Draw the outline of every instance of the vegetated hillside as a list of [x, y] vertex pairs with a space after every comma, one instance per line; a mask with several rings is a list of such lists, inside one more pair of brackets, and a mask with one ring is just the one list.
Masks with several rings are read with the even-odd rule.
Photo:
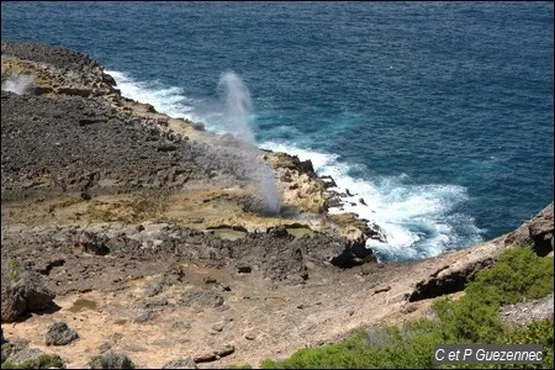
[[[434, 368], [433, 353], [435, 344], [477, 343], [486, 344], [541, 344], [543, 348], [543, 368], [553, 369], [553, 346], [554, 342], [553, 309], [544, 303], [540, 298], [550, 296], [553, 303], [554, 280], [554, 262], [552, 257], [539, 257], [529, 248], [519, 248], [505, 251], [494, 266], [477, 274], [476, 278], [468, 284], [464, 291], [464, 295], [458, 299], [441, 298], [434, 302], [435, 318], [411, 321], [401, 326], [387, 327], [371, 331], [360, 330], [348, 340], [319, 348], [301, 349], [289, 358], [281, 361], [264, 360], [261, 368]], [[499, 313], [501, 307], [508, 305], [536, 299], [541, 311], [537, 313], [536, 320], [522, 325], [505, 322], [504, 316]], [[513, 365], [489, 365], [481, 368], [515, 368]], [[534, 368], [540, 365], [518, 365], [516, 368]], [[534, 312], [533, 308], [526, 308], [528, 317]], [[476, 365], [456, 366], [475, 369]]]

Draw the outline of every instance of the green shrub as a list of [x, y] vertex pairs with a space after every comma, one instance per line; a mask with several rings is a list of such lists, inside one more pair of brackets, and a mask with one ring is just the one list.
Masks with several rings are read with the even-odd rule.
[[530, 299], [536, 299], [547, 295], [554, 290], [553, 273], [553, 258], [544, 258], [536, 256], [532, 250], [528, 248], [518, 248], [505, 251], [500, 257], [497, 263], [490, 269], [480, 272], [474, 281], [470, 283], [465, 290], [466, 294], [470, 295], [487, 303], [491, 302], [499, 304], [513, 304], [525, 298]]
[[58, 355], [42, 354], [37, 357], [33, 358], [20, 362], [16, 363], [9, 360], [2, 363], [1, 368], [4, 369], [30, 369], [34, 368], [41, 369], [46, 369], [54, 367], [57, 368], [64, 368], [64, 362]]
[[[466, 343], [498, 344], [505, 343], [513, 344], [540, 343], [544, 348], [544, 368], [553, 368], [553, 321], [547, 320], [531, 324], [523, 328], [515, 327], [503, 323], [498, 316], [498, 310], [501, 305], [515, 303], [524, 299], [536, 299], [553, 292], [553, 259], [537, 257], [530, 248], [521, 248], [503, 252], [494, 267], [477, 274], [475, 280], [469, 283], [465, 290], [465, 295], [455, 302], [444, 298], [435, 301], [433, 307], [439, 318], [439, 322], [424, 319], [410, 322], [399, 327], [387, 327], [368, 332], [360, 330], [350, 338], [342, 342], [321, 347], [299, 350], [289, 358], [282, 361], [263, 360], [260, 366], [265, 369], [283, 368], [287, 369], [308, 368], [430, 368], [437, 367], [432, 363], [434, 346], [439, 343], [449, 344]], [[481, 368], [522, 368], [524, 365], [485, 365]], [[476, 365], [457, 365], [456, 368], [475, 368]], [[453, 365], [443, 365], [442, 368], [453, 368]], [[531, 368], [542, 367], [539, 365], [527, 365]]]
[[232, 369], [252, 369], [252, 366], [250, 364], [246, 363], [244, 364], [231, 365], [229, 368]]

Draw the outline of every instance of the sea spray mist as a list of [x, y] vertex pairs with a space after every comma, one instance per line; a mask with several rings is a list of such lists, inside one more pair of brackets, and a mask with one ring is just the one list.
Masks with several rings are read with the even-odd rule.
[[264, 210], [269, 213], [278, 213], [281, 206], [281, 202], [279, 194], [274, 178], [274, 170], [261, 158], [261, 154], [256, 146], [255, 135], [249, 123], [249, 118], [252, 111], [252, 102], [249, 91], [237, 74], [232, 71], [227, 71], [221, 75], [217, 88], [221, 91], [225, 109], [225, 118], [235, 134], [236, 139], [244, 143], [247, 153], [246, 159], [247, 163], [244, 164], [257, 182], [264, 200]]
[[28, 90], [32, 88], [35, 79], [33, 75], [27, 74], [16, 74], [18, 75], [11, 76], [2, 83], [1, 89], [5, 91], [9, 91], [19, 95], [25, 94]]

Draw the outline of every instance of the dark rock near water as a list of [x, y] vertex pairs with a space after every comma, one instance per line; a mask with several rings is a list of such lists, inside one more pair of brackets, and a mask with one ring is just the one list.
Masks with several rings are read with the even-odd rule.
[[86, 55], [68, 49], [52, 46], [47, 44], [32, 42], [6, 41], [2, 41], [2, 55], [8, 55], [16, 57], [20, 59], [28, 60], [36, 62], [47, 63], [62, 70], [72, 71], [79, 75], [83, 75], [87, 71], [91, 70], [94, 68], [100, 68], [100, 64]]
[[540, 256], [545, 256], [554, 250], [554, 219], [553, 221], [554, 206], [553, 201], [533, 218], [508, 235], [505, 240], [505, 245], [529, 246]]
[[320, 176], [320, 180], [321, 180], [324, 182], [326, 189], [334, 187], [337, 187], [337, 185], [333, 177], [326, 175], [322, 176]]
[[[56, 95], [55, 99], [44, 96], [19, 95], [2, 90], [2, 200], [15, 200], [38, 195], [57, 195], [70, 191], [81, 191], [83, 185], [89, 181], [87, 175], [92, 172], [98, 172], [89, 187], [89, 194], [93, 196], [102, 192], [131, 191], [139, 187], [150, 188], [156, 183], [167, 189], [182, 185], [184, 181], [206, 180], [227, 174], [226, 180], [238, 183], [250, 182], [259, 179], [247, 163], [253, 162], [248, 153], [235, 149], [209, 145], [176, 137], [170, 143], [167, 138], [171, 137], [142, 118], [127, 116], [109, 106], [103, 97], [82, 98], [81, 93]], [[46, 131], [50, 140], [42, 140]], [[126, 158], [115, 162], [113, 158]], [[108, 187], [103, 180], [113, 184]]]
[[49, 328], [46, 334], [45, 338], [45, 342], [47, 346], [53, 345], [57, 346], [66, 345], [78, 339], [79, 337], [78, 333], [74, 330], [68, 327], [68, 325], [64, 322], [54, 322]]

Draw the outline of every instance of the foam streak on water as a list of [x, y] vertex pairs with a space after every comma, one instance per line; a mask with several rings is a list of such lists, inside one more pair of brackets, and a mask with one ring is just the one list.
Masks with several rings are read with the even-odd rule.
[[[328, 175], [333, 177], [338, 186], [336, 191], [345, 192], [347, 188], [352, 196], [345, 198], [345, 204], [340, 208], [331, 208], [329, 213], [355, 212], [361, 217], [376, 223], [386, 232], [387, 244], [369, 240], [367, 246], [373, 249], [381, 260], [408, 260], [433, 257], [452, 249], [457, 249], [482, 241], [483, 230], [477, 227], [472, 217], [454, 211], [457, 205], [469, 199], [465, 187], [447, 184], [436, 184], [418, 185], [412, 184], [405, 174], [387, 177], [383, 176], [370, 179], [355, 178], [349, 175], [349, 168], [358, 165], [354, 163], [340, 163], [338, 155], [299, 148], [290, 144], [266, 142], [259, 145], [264, 148], [296, 155], [302, 160], [310, 159], [318, 175]], [[186, 117], [207, 123], [207, 127], [217, 132], [236, 131], [231, 133], [238, 135], [245, 127], [222, 126], [222, 112], [215, 111], [198, 115], [190, 103], [191, 99], [183, 95], [182, 88], [158, 86], [154, 84], [136, 82], [125, 74], [120, 72], [109, 71], [124, 96], [143, 102], [150, 103], [159, 111], [175, 117]], [[244, 116], [249, 112], [237, 112]], [[360, 203], [361, 197], [367, 205]]]

